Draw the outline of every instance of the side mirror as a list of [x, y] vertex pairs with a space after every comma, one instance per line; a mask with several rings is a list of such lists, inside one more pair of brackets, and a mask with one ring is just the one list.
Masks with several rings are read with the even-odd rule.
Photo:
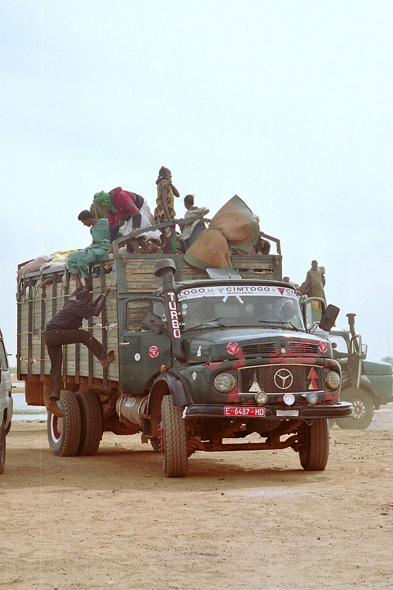
[[166, 324], [160, 317], [156, 315], [152, 312], [148, 312], [148, 313], [145, 317], [142, 322], [143, 325], [155, 333], [160, 334], [166, 331]]
[[320, 329], [329, 332], [333, 326], [339, 313], [340, 309], [332, 304], [329, 304], [325, 311], [319, 324]]

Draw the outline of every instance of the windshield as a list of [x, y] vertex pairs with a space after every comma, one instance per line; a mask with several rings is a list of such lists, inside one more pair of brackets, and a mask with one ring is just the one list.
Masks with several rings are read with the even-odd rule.
[[264, 328], [279, 327], [286, 327], [298, 330], [304, 330], [304, 326], [297, 295], [293, 289], [273, 286], [252, 286], [230, 285], [198, 287], [184, 289], [177, 294], [185, 330], [197, 327], [211, 327], [217, 325], [224, 327], [258, 326]]

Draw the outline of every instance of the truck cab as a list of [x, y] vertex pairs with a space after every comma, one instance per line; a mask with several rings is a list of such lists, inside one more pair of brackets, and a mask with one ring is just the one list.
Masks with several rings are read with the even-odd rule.
[[3, 335], [0, 329], [0, 474], [4, 473], [6, 450], [6, 436], [10, 430], [13, 411], [12, 387], [6, 350], [5, 348]]
[[354, 325], [354, 314], [348, 314], [349, 329], [332, 328], [329, 335], [329, 339], [333, 347], [333, 357], [339, 362], [342, 372], [342, 386], [341, 399], [352, 403], [352, 415], [344, 420], [338, 419], [336, 424], [343, 429], [366, 429], [372, 421], [375, 412], [380, 406], [393, 401], [393, 369], [391, 364], [383, 361], [372, 361], [367, 359], [367, 346], [362, 344], [361, 337], [355, 334]]
[[[164, 274], [177, 270], [172, 260], [161, 260], [154, 271], [162, 278], [162, 289], [157, 292], [144, 322], [151, 330], [122, 332], [121, 341], [121, 379], [123, 392], [129, 391], [118, 404], [118, 413], [123, 419], [134, 420], [136, 403], [135, 390], [144, 391], [147, 397], [138, 408], [144, 438], [155, 441], [164, 454], [164, 471], [170, 477], [184, 476], [187, 472], [188, 458], [194, 451], [225, 451], [293, 448], [299, 455], [301, 465], [306, 470], [324, 470], [328, 456], [327, 418], [343, 418], [351, 413], [351, 404], [340, 402], [340, 366], [333, 358], [330, 343], [306, 329], [301, 299], [293, 286], [281, 281], [237, 277], [209, 279], [176, 283]], [[120, 325], [124, 326], [137, 307], [137, 296], [125, 302]], [[322, 330], [329, 330], [335, 319], [329, 306], [318, 324]], [[260, 442], [239, 442], [253, 432], [260, 435]]]

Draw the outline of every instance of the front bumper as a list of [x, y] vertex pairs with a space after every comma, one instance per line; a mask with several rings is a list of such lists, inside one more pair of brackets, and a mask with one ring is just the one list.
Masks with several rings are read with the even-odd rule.
[[[257, 417], [253, 416], [252, 419], [263, 420], [276, 420], [280, 421], [288, 419], [302, 420], [319, 419], [336, 419], [352, 415], [352, 404], [348, 402], [336, 402], [338, 403], [312, 406], [295, 404], [291, 406], [276, 405], [272, 406], [263, 406], [267, 414], [263, 417]], [[228, 416], [224, 415], [224, 408], [233, 404], [216, 404], [212, 405], [190, 405], [185, 407], [183, 413], [183, 418], [187, 419], [194, 418], [212, 418], [236, 420], [246, 420], [251, 418], [246, 416]], [[248, 406], [238, 406], [242, 408]]]

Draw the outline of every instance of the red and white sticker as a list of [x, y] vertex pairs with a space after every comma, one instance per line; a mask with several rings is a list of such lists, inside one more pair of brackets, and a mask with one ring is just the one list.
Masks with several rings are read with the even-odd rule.
[[154, 345], [149, 348], [149, 353], [150, 357], [155, 358], [159, 355], [159, 348]]
[[226, 348], [228, 353], [233, 355], [237, 353], [240, 349], [238, 343], [228, 343], [227, 347]]
[[328, 346], [326, 342], [322, 341], [320, 343], [319, 341], [318, 347], [321, 353], [326, 353], [328, 348]]

